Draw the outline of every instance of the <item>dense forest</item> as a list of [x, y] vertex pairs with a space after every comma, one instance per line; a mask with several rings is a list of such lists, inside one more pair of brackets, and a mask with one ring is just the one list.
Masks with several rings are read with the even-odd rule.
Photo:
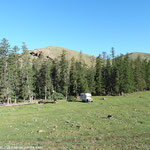
[[25, 43], [23, 43], [21, 48], [24, 54], [18, 54], [19, 49], [17, 45], [11, 48], [7, 39], [3, 38], [0, 44], [0, 101], [9, 103], [13, 101], [14, 103], [21, 99], [23, 100], [44, 99], [49, 99], [54, 92], [63, 94], [65, 97], [72, 96], [77, 96], [84, 92], [89, 92], [93, 95], [121, 95], [125, 93], [131, 93], [137, 91], [150, 90], [150, 61], [141, 59], [139, 57], [134, 61], [129, 58], [128, 54], [126, 55], [115, 56], [114, 47], [111, 51], [111, 55], [108, 55], [104, 52], [95, 59], [91, 59], [93, 65], [89, 66], [85, 64], [82, 58], [82, 52], [79, 56], [79, 60], [75, 60], [73, 57], [70, 62], [66, 58], [65, 50], [61, 55], [60, 53], [60, 58], [53, 60], [49, 58], [43, 60], [43, 57], [32, 59], [29, 55], [27, 47]]

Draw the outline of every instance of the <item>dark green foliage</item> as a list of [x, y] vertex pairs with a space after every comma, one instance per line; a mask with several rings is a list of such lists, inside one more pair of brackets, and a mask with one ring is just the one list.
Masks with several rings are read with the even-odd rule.
[[96, 71], [95, 78], [96, 86], [95, 84], [96, 90], [96, 94], [98, 95], [102, 95], [103, 92], [102, 87], [102, 60], [100, 54], [96, 59]]
[[11, 99], [12, 91], [12, 86], [10, 80], [10, 75], [11, 77], [10, 72], [10, 63], [8, 63], [8, 59], [10, 52], [11, 52], [9, 43], [7, 39], [3, 38], [0, 44], [0, 70], [1, 71], [0, 78], [0, 96], [3, 100], [4, 102], [6, 99], [8, 104]]
[[16, 102], [17, 102], [18, 99], [20, 94], [20, 87], [21, 83], [20, 76], [19, 63], [18, 61], [19, 57], [17, 53], [19, 50], [20, 49], [16, 46], [14, 46], [13, 50], [12, 48], [12, 53], [10, 55], [8, 60], [9, 68], [9, 81], [11, 85], [11, 98], [13, 98], [15, 103]]
[[120, 81], [119, 76], [119, 71], [117, 67], [117, 66], [114, 65], [112, 68], [112, 78], [111, 76], [112, 82], [112, 89], [111, 94], [114, 95], [119, 95], [120, 87], [120, 83], [119, 79]]
[[87, 74], [88, 84], [88, 89], [90, 90], [87, 90], [91, 93], [93, 94], [91, 95], [95, 95], [96, 94], [95, 87], [95, 83], [96, 85], [95, 80], [95, 68], [93, 67], [92, 67], [87, 70], [88, 74], [87, 72], [88, 76]]
[[39, 96], [46, 99], [45, 100], [50, 96], [53, 90], [52, 80], [51, 73], [51, 62], [52, 61], [48, 60], [43, 63], [39, 72], [39, 78], [40, 80], [39, 89], [41, 95]]
[[140, 91], [144, 90], [146, 82], [145, 83], [144, 76], [144, 72], [143, 71], [145, 70], [142, 70], [142, 63], [140, 57], [139, 57], [135, 60], [134, 65], [134, 72], [135, 86], [136, 91], [137, 91], [141, 90]]
[[33, 72], [34, 76], [33, 74], [34, 84], [33, 82], [34, 91], [35, 95], [34, 95], [36, 99], [42, 98], [41, 83], [41, 79], [42, 81], [41, 76], [41, 71], [42, 61], [39, 57], [39, 59], [34, 59], [33, 62]]
[[150, 90], [150, 60], [149, 60], [146, 65], [146, 82], [147, 90]]
[[124, 63], [123, 76], [123, 80], [122, 91], [125, 93], [129, 93], [133, 92], [134, 88], [135, 83], [134, 85], [134, 79], [132, 65], [129, 59], [128, 55], [127, 54], [124, 58]]
[[22, 49], [24, 53], [23, 60], [21, 63], [21, 67], [20, 65], [21, 71], [21, 85], [22, 83], [21, 88], [22, 96], [24, 100], [27, 99], [29, 99], [31, 101], [33, 100], [34, 94], [34, 76], [33, 65], [31, 64], [31, 60], [26, 51], [27, 51], [27, 48], [24, 42], [23, 41]]
[[49, 95], [49, 100], [55, 100], [53, 101], [61, 100], [65, 99], [64, 95], [61, 93], [54, 92], [50, 97]]
[[69, 95], [77, 96], [77, 70], [74, 57], [71, 59], [70, 77], [69, 78]]
[[68, 102], [79, 102], [80, 100], [80, 99], [74, 96], [69, 96], [67, 99]]
[[119, 95], [122, 94], [123, 90], [123, 86], [124, 82], [123, 84], [124, 80], [124, 68], [125, 66], [124, 65], [123, 56], [119, 56], [121, 57], [116, 58], [114, 66], [114, 71], [113, 69], [114, 73], [113, 71], [114, 75], [114, 80], [115, 78], [114, 85], [115, 89], [114, 90], [115, 94]]
[[79, 59], [80, 60], [76, 62], [77, 74], [77, 88], [78, 96], [80, 93], [84, 93], [88, 92], [88, 88], [87, 75], [87, 67], [82, 58], [82, 52], [80, 52]]
[[111, 95], [112, 87], [112, 66], [109, 58], [107, 58], [105, 70], [104, 83], [105, 81], [105, 91], [106, 95]]
[[59, 61], [55, 59], [53, 62], [52, 69], [52, 77], [53, 87], [56, 92], [59, 92], [60, 90], [60, 84], [59, 86], [60, 80], [60, 74]]
[[115, 58], [115, 61], [113, 62], [112, 69], [112, 83], [113, 95], [122, 95], [124, 93], [129, 93], [133, 92], [134, 88], [134, 79], [133, 72], [132, 63], [129, 59], [127, 54], [125, 57], [121, 55], [120, 57]]
[[123, 55], [116, 57], [115, 56], [114, 48], [112, 48], [111, 55], [113, 59], [110, 59], [103, 51], [103, 60], [100, 55], [96, 59], [96, 63], [94, 57], [91, 57], [91, 62], [92, 66], [88, 66], [84, 63], [81, 51], [80, 53], [78, 61], [72, 58], [71, 62], [68, 62], [65, 50], [58, 59], [52, 60], [48, 58], [43, 61], [42, 57], [35, 59], [31, 59], [27, 51], [27, 47], [25, 43], [22, 44], [23, 55], [16, 54], [19, 49], [17, 46], [11, 49], [8, 40], [4, 38], [0, 44], [0, 101], [6, 102], [8, 103], [12, 102], [16, 102], [22, 99], [31, 101], [34, 99], [48, 99], [55, 100], [67, 98], [70, 101], [77, 101], [76, 97], [82, 93], [86, 93], [90, 92], [93, 95], [121, 95], [125, 93], [130, 93], [136, 91], [150, 90], [150, 61], [140, 59], [140, 57], [134, 60], [129, 59], [129, 55], [123, 56]]
[[66, 55], [64, 50], [62, 54], [61, 53], [60, 67], [60, 84], [59, 82], [60, 86], [60, 91], [63, 95], [67, 96], [68, 92], [68, 63], [66, 59]]

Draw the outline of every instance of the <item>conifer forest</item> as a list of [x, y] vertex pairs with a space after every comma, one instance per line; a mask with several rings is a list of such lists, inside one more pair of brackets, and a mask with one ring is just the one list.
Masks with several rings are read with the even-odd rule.
[[65, 50], [58, 59], [53, 60], [49, 58], [43, 60], [42, 56], [36, 59], [32, 59], [28, 54], [28, 49], [25, 43], [23, 43], [21, 49], [23, 51], [23, 55], [18, 53], [19, 49], [17, 45], [11, 48], [7, 39], [3, 38], [0, 43], [0, 101], [9, 103], [13, 102], [17, 102], [20, 100], [29, 100], [31, 101], [35, 99], [49, 99], [54, 92], [61, 93], [64, 97], [73, 96], [77, 97], [82, 93], [91, 93], [96, 96], [103, 95], [122, 95], [125, 93], [130, 93], [140, 91], [150, 90], [150, 60], [142, 59], [139, 57], [134, 60], [129, 58], [128, 54], [125, 55], [115, 56], [115, 51], [113, 47], [109, 56], [104, 52], [97, 57], [90, 61], [94, 62], [89, 66], [85, 64], [82, 58], [82, 54], [80, 51], [79, 60], [77, 60], [73, 57], [69, 62], [65, 56]]

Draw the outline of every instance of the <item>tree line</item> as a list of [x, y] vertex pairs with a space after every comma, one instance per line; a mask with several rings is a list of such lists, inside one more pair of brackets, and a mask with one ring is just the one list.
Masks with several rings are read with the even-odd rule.
[[49, 58], [43, 60], [42, 55], [38, 58], [31, 58], [29, 55], [28, 49], [25, 43], [22, 43], [22, 47], [23, 55], [18, 54], [19, 49], [17, 45], [11, 48], [9, 43], [7, 39], [3, 38], [0, 44], [0, 101], [9, 103], [13, 101], [14, 103], [21, 99], [23, 100], [44, 99], [48, 99], [55, 92], [63, 94], [66, 98], [70, 95], [75, 97], [85, 92], [89, 92], [93, 95], [121, 95], [124, 93], [130, 93], [138, 91], [150, 90], [150, 61], [143, 59], [139, 57], [134, 60], [130, 59], [128, 54], [115, 57], [114, 48], [111, 49], [111, 58], [104, 52], [96, 58], [91, 57], [92, 66], [85, 64], [82, 57], [82, 53], [80, 52], [78, 61], [73, 57], [70, 62], [66, 58], [66, 53], [65, 51], [61, 54], [59, 58], [53, 60]]

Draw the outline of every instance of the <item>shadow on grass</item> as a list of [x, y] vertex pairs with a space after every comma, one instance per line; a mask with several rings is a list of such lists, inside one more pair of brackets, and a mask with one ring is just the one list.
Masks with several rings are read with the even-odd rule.
[[73, 102], [86, 103], [91, 103], [91, 102], [79, 101], [66, 101], [69, 102]]
[[54, 101], [39, 101], [38, 104], [56, 104], [56, 102]]

